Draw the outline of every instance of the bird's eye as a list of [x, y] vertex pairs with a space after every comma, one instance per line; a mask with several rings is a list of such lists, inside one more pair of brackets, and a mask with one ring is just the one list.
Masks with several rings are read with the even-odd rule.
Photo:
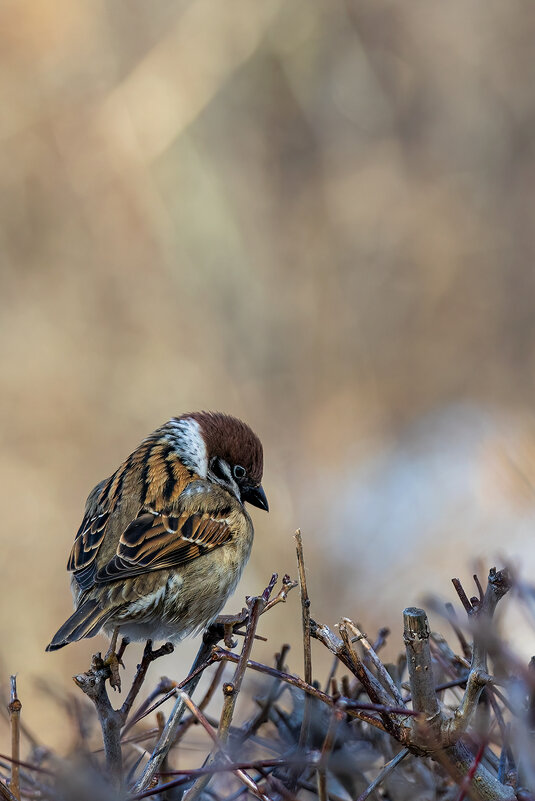
[[245, 477], [246, 473], [246, 472], [245, 468], [240, 465], [235, 465], [233, 469], [233, 473], [235, 478], [237, 479], [241, 479]]

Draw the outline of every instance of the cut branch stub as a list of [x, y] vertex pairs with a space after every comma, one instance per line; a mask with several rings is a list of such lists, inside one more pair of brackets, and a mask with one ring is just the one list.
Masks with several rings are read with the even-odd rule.
[[[429, 640], [430, 634], [427, 616], [424, 610], [411, 607], [404, 610], [404, 635], [413, 708], [416, 712], [421, 712], [424, 718], [425, 740], [429, 743], [430, 727], [438, 737], [442, 720], [442, 715], [439, 702], [434, 688], [435, 684], [433, 676], [431, 654]], [[415, 720], [415, 733], [417, 741], [421, 739], [418, 735], [418, 731], [422, 729], [421, 721]]]

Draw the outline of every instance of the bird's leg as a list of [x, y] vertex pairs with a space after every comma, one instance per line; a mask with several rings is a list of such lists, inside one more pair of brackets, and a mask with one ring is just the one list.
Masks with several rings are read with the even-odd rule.
[[104, 663], [110, 667], [110, 684], [114, 690], [121, 691], [121, 681], [119, 671], [119, 666], [124, 666], [122, 659], [125, 650], [129, 642], [128, 637], [123, 637], [119, 648], [117, 651], [117, 642], [119, 631], [119, 627], [115, 627], [111, 638], [110, 645], [104, 659]]
[[110, 642], [109, 648], [105, 658], [108, 658], [111, 654], [115, 654], [116, 650], [116, 646], [119, 632], [119, 628], [117, 625], [114, 629]]

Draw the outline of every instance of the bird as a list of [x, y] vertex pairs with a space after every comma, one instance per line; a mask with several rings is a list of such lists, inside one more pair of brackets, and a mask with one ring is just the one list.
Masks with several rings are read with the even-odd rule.
[[236, 587], [251, 551], [254, 529], [245, 502], [269, 512], [268, 500], [262, 486], [263, 452], [261, 441], [247, 424], [229, 414], [200, 411], [174, 417], [146, 437], [110, 477], [98, 483], [87, 498], [84, 516], [74, 541], [66, 569], [70, 572], [75, 611], [53, 637], [46, 650], [54, 651], [83, 638], [92, 638], [101, 631], [116, 639], [118, 633], [130, 641], [163, 640], [173, 643], [201, 631], [215, 619]]

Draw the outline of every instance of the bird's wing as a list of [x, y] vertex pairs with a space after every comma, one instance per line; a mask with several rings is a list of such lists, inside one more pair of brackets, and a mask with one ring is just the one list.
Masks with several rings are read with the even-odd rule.
[[88, 589], [93, 583], [96, 570], [95, 559], [101, 544], [103, 540], [110, 512], [107, 504], [100, 506], [100, 500], [103, 489], [109, 483], [107, 478], [94, 487], [87, 500], [84, 517], [75, 538], [67, 565], [67, 570], [73, 572], [81, 589]]
[[227, 543], [233, 537], [226, 516], [230, 510], [221, 508], [218, 512], [160, 511], [143, 509], [122, 534], [118, 544], [116, 553], [96, 574], [94, 578], [95, 584], [104, 584], [155, 570], [173, 568], [195, 559]]

